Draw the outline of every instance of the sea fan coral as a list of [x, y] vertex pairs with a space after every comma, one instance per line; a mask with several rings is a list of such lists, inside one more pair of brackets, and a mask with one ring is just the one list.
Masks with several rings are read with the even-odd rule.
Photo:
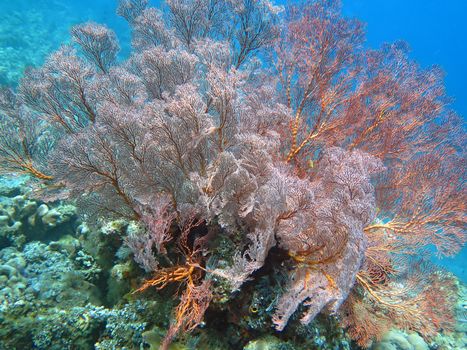
[[[392, 325], [426, 332], [426, 319], [435, 317], [429, 310], [437, 301], [425, 282], [432, 281], [439, 291], [445, 278], [426, 267], [408, 272], [418, 263], [409, 256], [433, 243], [443, 255], [455, 254], [465, 242], [464, 136], [460, 118], [448, 108], [439, 69], [423, 69], [409, 59], [404, 43], [385, 45], [379, 50], [364, 50], [362, 44], [364, 36], [361, 22], [340, 17], [338, 1], [318, 0], [288, 7], [286, 12], [265, 0], [169, 0], [162, 14], [142, 0], [121, 0], [118, 11], [132, 26], [133, 52], [125, 62], [116, 62], [118, 46], [114, 32], [93, 22], [72, 28], [72, 36], [80, 50], [65, 45], [50, 56], [43, 67], [27, 72], [16, 95], [9, 90], [0, 95], [1, 121], [0, 155], [4, 171], [27, 172], [40, 179], [66, 187], [88, 217], [116, 216], [138, 221], [145, 230], [124, 238], [139, 265], [153, 275], [137, 290], [141, 292], [179, 284], [180, 303], [162, 346], [165, 350], [179, 330], [194, 331], [211, 303], [221, 304], [235, 298], [247, 283], [254, 284], [258, 275], [268, 274], [278, 288], [271, 322], [282, 332], [299, 308], [304, 312], [300, 322], [309, 324], [319, 312], [340, 313], [344, 325], [362, 346]], [[427, 336], [450, 323], [448, 317], [436, 320]], [[449, 297], [443, 310], [449, 316]], [[403, 296], [397, 286], [403, 286]]]

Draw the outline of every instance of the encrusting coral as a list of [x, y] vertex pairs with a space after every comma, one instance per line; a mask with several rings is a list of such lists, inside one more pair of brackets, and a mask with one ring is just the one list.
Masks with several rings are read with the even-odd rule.
[[[149, 275], [135, 291], [144, 298], [156, 293], [174, 293], [181, 298], [161, 347], [165, 350], [181, 331], [190, 332], [217, 314], [230, 314], [230, 323], [239, 325], [246, 310], [233, 308], [237, 298], [248, 299], [244, 290], [258, 288], [263, 276], [268, 276], [267, 287], [278, 286], [266, 314], [278, 337], [291, 338], [286, 325], [294, 324], [297, 313], [301, 314], [300, 322], [306, 327], [320, 314], [337, 315], [355, 341], [365, 347], [393, 326], [422, 333], [428, 340], [439, 331], [452, 329], [455, 287], [450, 277], [412, 256], [433, 245], [440, 255], [454, 255], [465, 242], [465, 136], [461, 118], [449, 109], [442, 82], [442, 75], [438, 68], [422, 69], [408, 57], [406, 44], [398, 42], [373, 51], [364, 49], [362, 23], [340, 16], [338, 1], [318, 0], [283, 8], [265, 0], [166, 0], [163, 12], [149, 7], [147, 0], [121, 0], [117, 10], [131, 25], [133, 52], [127, 60], [117, 63], [118, 44], [115, 34], [105, 26], [90, 22], [71, 29], [74, 45], [66, 45], [50, 55], [42, 67], [27, 71], [16, 93], [5, 88], [0, 95], [0, 158], [4, 172], [27, 173], [42, 182], [44, 196], [50, 200], [69, 197], [76, 200], [81, 215], [91, 226], [103, 218], [116, 218], [134, 221], [127, 235], [116, 240], [131, 250], [137, 263]], [[54, 225], [53, 214], [46, 225]], [[252, 339], [247, 333], [240, 342]]]

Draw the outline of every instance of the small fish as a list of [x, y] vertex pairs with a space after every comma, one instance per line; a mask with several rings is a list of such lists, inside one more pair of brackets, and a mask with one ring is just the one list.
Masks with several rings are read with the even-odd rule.
[[276, 295], [276, 297], [274, 299], [266, 309], [266, 312], [271, 312], [273, 309], [275, 304], [276, 304], [279, 297], [279, 295]]

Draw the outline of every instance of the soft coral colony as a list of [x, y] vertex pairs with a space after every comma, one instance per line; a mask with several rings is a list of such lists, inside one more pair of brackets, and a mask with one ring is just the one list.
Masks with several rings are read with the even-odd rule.
[[89, 22], [72, 28], [73, 45], [64, 46], [49, 56], [43, 67], [27, 71], [16, 93], [5, 88], [0, 95], [1, 120], [0, 155], [3, 172], [27, 173], [76, 200], [86, 218], [119, 216], [138, 221], [146, 230], [126, 236], [125, 242], [149, 277], [138, 290], [150, 294], [171, 284], [178, 284], [179, 302], [162, 347], [166, 348], [180, 330], [195, 330], [208, 308], [223, 308], [222, 304], [235, 303], [241, 289], [267, 274], [277, 286], [269, 320], [279, 333], [300, 312], [302, 324], [308, 324], [320, 313], [335, 314], [357, 342], [364, 347], [392, 327], [416, 331], [428, 338], [452, 326], [453, 279], [417, 257], [434, 249], [441, 255], [454, 255], [465, 242], [464, 131], [461, 119], [450, 109], [438, 67], [423, 69], [409, 59], [405, 43], [388, 44], [377, 50], [363, 49], [364, 34], [361, 22], [341, 17], [338, 1], [318, 0], [281, 8], [266, 0], [167, 0], [160, 10], [148, 6], [148, 0], [121, 0], [117, 11], [132, 27], [132, 53], [126, 61], [117, 62], [118, 45], [115, 34], [105, 26]]

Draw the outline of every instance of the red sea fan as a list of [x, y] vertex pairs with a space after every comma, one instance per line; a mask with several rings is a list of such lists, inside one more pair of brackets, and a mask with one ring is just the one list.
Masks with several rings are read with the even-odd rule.
[[[16, 93], [4, 89], [0, 95], [0, 157], [2, 170], [26, 174], [65, 187], [87, 215], [123, 217], [140, 222], [141, 231], [131, 233], [124, 239], [138, 264], [153, 275], [137, 291], [179, 284], [180, 300], [163, 346], [167, 347], [180, 330], [191, 331], [200, 323], [215, 293], [239, 292], [249, 280], [253, 286], [267, 261], [272, 264], [271, 280], [278, 279], [276, 272], [287, 275], [272, 320], [277, 330], [283, 330], [297, 309], [303, 308], [302, 323], [310, 323], [318, 313], [340, 313], [344, 325], [359, 345], [367, 345], [392, 326], [431, 334], [450, 327], [454, 285], [449, 277], [414, 263], [413, 256], [434, 244], [441, 255], [454, 255], [465, 242], [465, 139], [462, 120], [449, 109], [439, 68], [423, 69], [409, 59], [405, 43], [388, 44], [377, 50], [365, 50], [362, 23], [341, 17], [338, 0], [318, 0], [291, 6], [284, 12], [266, 0], [169, 0], [163, 12], [149, 7], [146, 0], [121, 0], [118, 11], [132, 26], [132, 53], [126, 61], [117, 62], [118, 44], [114, 32], [92, 22], [72, 28], [73, 39], [79, 50], [66, 45], [51, 55], [42, 68], [28, 70]], [[209, 268], [208, 259], [218, 253], [214, 231], [231, 249]], [[283, 255], [271, 257], [273, 250]]]

